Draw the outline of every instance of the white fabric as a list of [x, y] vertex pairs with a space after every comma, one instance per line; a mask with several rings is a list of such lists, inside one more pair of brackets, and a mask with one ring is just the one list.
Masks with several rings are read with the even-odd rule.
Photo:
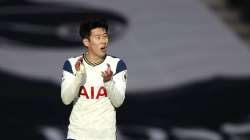
[[[116, 73], [118, 61], [122, 61], [118, 58], [116, 58], [109, 56], [107, 56], [104, 61], [100, 64], [96, 66], [92, 66], [88, 64], [83, 60], [83, 65], [80, 73], [76, 72], [74, 67], [75, 63], [79, 57], [67, 59], [71, 63], [72, 73], [63, 69], [63, 75], [61, 87], [61, 93], [62, 101], [67, 105], [74, 101], [73, 108], [70, 117], [70, 123], [68, 129], [68, 134], [67, 138], [79, 140], [116, 140], [116, 114], [115, 107], [119, 107], [123, 103], [125, 96], [125, 92], [127, 80], [127, 70], [123, 68], [119, 73]], [[107, 68], [109, 63], [114, 74], [111, 81], [104, 83], [101, 75]], [[107, 96], [104, 95], [106, 90]]]

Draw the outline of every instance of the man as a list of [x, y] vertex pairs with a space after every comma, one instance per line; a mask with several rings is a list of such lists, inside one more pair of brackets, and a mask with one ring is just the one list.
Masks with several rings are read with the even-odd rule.
[[67, 139], [82, 140], [116, 140], [116, 113], [115, 108], [118, 108], [123, 103], [125, 96], [125, 92], [127, 80], [127, 69], [124, 61], [118, 58], [107, 55], [107, 51], [109, 38], [108, 33], [108, 25], [105, 20], [97, 19], [92, 19], [87, 21], [86, 21], [80, 25], [80, 34], [83, 44], [86, 48], [86, 52], [81, 56], [70, 58], [65, 61], [63, 68], [63, 76], [61, 86], [61, 96], [63, 103], [67, 105], [73, 103], [72, 111], [69, 118], [70, 122], [68, 129]]

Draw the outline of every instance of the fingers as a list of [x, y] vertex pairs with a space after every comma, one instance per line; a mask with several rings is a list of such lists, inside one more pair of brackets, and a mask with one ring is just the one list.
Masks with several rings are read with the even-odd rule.
[[75, 64], [75, 68], [78, 72], [80, 69], [80, 65], [83, 61], [83, 58], [81, 57], [79, 57]]
[[77, 62], [83, 63], [81, 62], [83, 62], [83, 57], [82, 56], [78, 58]]
[[108, 67], [104, 72], [102, 72], [103, 81], [107, 81], [111, 80], [113, 73], [111, 69], [110, 64], [107, 64], [107, 68]]
[[110, 64], [108, 62], [107, 64], [108, 68], [110, 68]]
[[102, 73], [102, 77], [107, 78], [105, 77], [110, 77], [111, 76], [109, 72], [107, 71], [103, 72]]
[[112, 75], [113, 73], [111, 69], [110, 64], [107, 63], [108, 69], [107, 67], [107, 71], [106, 69], [108, 75]]
[[107, 69], [108, 72], [112, 72], [110, 64], [107, 63], [108, 68]]
[[106, 77], [107, 74], [104, 72], [100, 72], [102, 73], [102, 77]]
[[110, 64], [107, 63], [107, 65], [108, 67], [106, 71], [109, 73], [112, 72], [111, 69]]

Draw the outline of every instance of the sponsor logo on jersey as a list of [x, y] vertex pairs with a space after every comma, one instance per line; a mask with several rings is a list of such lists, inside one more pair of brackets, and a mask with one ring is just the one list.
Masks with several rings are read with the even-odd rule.
[[[107, 92], [106, 88], [102, 86], [97, 89], [92, 86], [90, 88], [90, 93], [88, 93], [85, 87], [86, 86], [81, 86], [79, 91], [79, 95], [86, 98], [87, 99], [99, 99], [101, 97], [107, 97]], [[96, 91], [96, 95], [95, 93]]]

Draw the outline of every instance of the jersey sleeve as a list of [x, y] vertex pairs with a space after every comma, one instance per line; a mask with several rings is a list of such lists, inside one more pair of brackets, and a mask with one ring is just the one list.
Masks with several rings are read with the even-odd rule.
[[116, 71], [111, 80], [107, 82], [104, 83], [105, 87], [106, 88], [108, 93], [108, 97], [110, 98], [111, 102], [115, 108], [121, 106], [124, 101], [125, 97], [125, 93], [127, 82], [127, 69], [126, 65], [123, 60], [119, 60], [118, 64], [117, 65]]
[[74, 75], [74, 73], [71, 64], [69, 60], [67, 60], [64, 64], [63, 69], [63, 73], [61, 85], [61, 95], [62, 101], [65, 105], [69, 105], [72, 101], [78, 97], [78, 94], [80, 86], [82, 82], [86, 81], [85, 76], [86, 78], [84, 68], [81, 63], [80, 70], [81, 71], [76, 71]]

